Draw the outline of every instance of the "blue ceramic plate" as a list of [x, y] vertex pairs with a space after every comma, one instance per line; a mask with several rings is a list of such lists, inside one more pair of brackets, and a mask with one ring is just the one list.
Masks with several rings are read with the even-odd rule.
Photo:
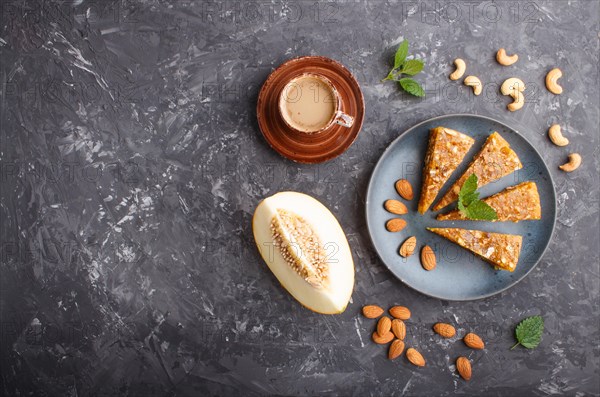
[[[547, 167], [539, 154], [531, 144], [513, 128], [490, 118], [473, 115], [460, 114], [436, 117], [412, 127], [396, 139], [383, 153], [372, 174], [367, 192], [366, 215], [369, 233], [378, 255], [394, 275], [408, 286], [424, 294], [441, 299], [461, 301], [485, 298], [501, 292], [513, 286], [527, 275], [538, 263], [550, 241], [556, 218], [555, 193], [552, 179]], [[522, 169], [480, 189], [482, 199], [507, 187], [526, 181], [536, 181], [541, 201], [542, 219], [537, 221], [505, 222], [461, 221], [436, 221], [435, 215], [455, 208], [456, 202], [438, 212], [429, 211], [423, 215], [418, 214], [417, 205], [420, 193], [422, 169], [430, 128], [442, 126], [466, 133], [475, 139], [475, 143], [461, 165], [452, 175], [437, 197], [436, 202], [462, 173], [490, 134], [495, 131], [508, 141], [523, 163]], [[503, 233], [523, 235], [523, 246], [516, 270], [512, 273], [505, 271], [497, 271], [489, 264], [470, 252], [426, 230], [426, 227], [456, 227]], [[390, 233], [385, 228], [386, 221], [396, 216], [387, 212], [382, 204], [388, 199], [399, 199], [407, 205], [409, 213], [402, 216], [409, 224], [399, 233]], [[437, 267], [431, 271], [425, 271], [420, 264], [419, 251], [424, 244], [430, 245], [436, 253]], [[402, 178], [409, 180], [415, 193], [414, 200], [408, 201], [400, 198], [394, 188], [395, 181]], [[397, 253], [401, 244], [409, 236], [417, 236], [417, 248], [410, 258], [403, 258]]]

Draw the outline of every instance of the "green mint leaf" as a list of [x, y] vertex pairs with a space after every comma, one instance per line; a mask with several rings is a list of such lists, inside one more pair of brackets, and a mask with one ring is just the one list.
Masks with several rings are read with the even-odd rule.
[[473, 220], [487, 220], [489, 221], [497, 219], [497, 214], [495, 210], [483, 201], [479, 200], [470, 203], [466, 208], [466, 218]]
[[411, 78], [400, 78], [402, 79], [398, 80], [399, 84], [403, 90], [412, 95], [419, 97], [424, 97], [425, 93], [423, 89], [418, 82]]
[[521, 321], [516, 328], [515, 335], [518, 342], [511, 349], [520, 344], [526, 348], [532, 349], [538, 346], [541, 341], [541, 337], [544, 329], [544, 322], [542, 316], [532, 316]]
[[395, 54], [394, 65], [394, 69], [396, 69], [400, 67], [404, 62], [408, 53], [408, 48], [409, 44], [407, 40], [403, 40], [400, 44]]
[[477, 188], [478, 184], [478, 179], [477, 175], [473, 174], [471, 174], [464, 183], [461, 188], [459, 193], [459, 197], [463, 196], [467, 194], [475, 192]]
[[478, 200], [479, 196], [476, 192], [478, 179], [475, 174], [471, 174], [463, 184], [459, 192], [458, 203], [458, 208], [461, 213], [466, 217], [468, 217], [467, 212], [467, 207], [474, 201]]
[[466, 217], [466, 207], [463, 203], [459, 196], [459, 200], [457, 206], [459, 211]]
[[468, 193], [463, 196], [462, 198], [462, 202], [464, 206], [468, 206], [472, 204], [474, 202], [479, 200], [479, 192], [475, 192]]
[[422, 71], [424, 67], [424, 63], [422, 60], [418, 59], [412, 59], [407, 61], [403, 64], [401, 69], [401, 73], [412, 76], [417, 74], [421, 72]]
[[478, 179], [475, 174], [471, 174], [463, 184], [459, 192], [458, 205], [459, 210], [467, 219], [476, 220], [487, 220], [489, 221], [497, 219], [497, 214], [495, 210], [486, 203], [479, 199], [479, 192], [475, 191], [477, 190]]

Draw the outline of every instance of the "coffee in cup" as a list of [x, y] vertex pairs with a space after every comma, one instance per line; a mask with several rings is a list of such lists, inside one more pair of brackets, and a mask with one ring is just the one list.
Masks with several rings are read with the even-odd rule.
[[305, 73], [290, 80], [281, 92], [279, 102], [279, 111], [284, 121], [290, 128], [303, 133], [312, 134], [324, 131], [335, 123], [347, 127], [351, 127], [354, 121], [353, 117], [341, 112], [341, 98], [336, 88], [326, 77], [312, 73]]

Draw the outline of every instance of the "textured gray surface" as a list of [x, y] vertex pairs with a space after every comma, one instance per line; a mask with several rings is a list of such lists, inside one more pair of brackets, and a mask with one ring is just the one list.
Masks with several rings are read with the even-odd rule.
[[[257, 394], [424, 395], [599, 395], [599, 351], [598, 162], [599, 147], [598, 2], [451, 2], [334, 2], [251, 2], [123, 1], [23, 2], [3, 1], [0, 46], [2, 87], [1, 104], [1, 376], [4, 395], [250, 395]], [[541, 151], [555, 178], [559, 213], [553, 242], [538, 268], [520, 284], [499, 296], [470, 303], [449, 303], [425, 297], [403, 286], [376, 258], [364, 227], [364, 196], [369, 175], [382, 150], [407, 127], [433, 116], [461, 111], [488, 115], [519, 128]], [[307, 54], [325, 55], [340, 61], [355, 73], [364, 91], [368, 116], [356, 143], [338, 159], [318, 166], [301, 166], [282, 159], [267, 147], [258, 130], [254, 110], [258, 89], [271, 70], [287, 58]], [[252, 211], [260, 199], [281, 189], [311, 193], [336, 213], [352, 244], [357, 271], [353, 301], [341, 316], [320, 316], [303, 309], [279, 287], [254, 248], [250, 227]], [[407, 304], [413, 311], [407, 343], [420, 347], [429, 364], [416, 370], [403, 359], [389, 363], [382, 348], [369, 342], [373, 324], [357, 314], [366, 302]], [[457, 55], [467, 60], [470, 72], [493, 84], [513, 75], [522, 76], [529, 86], [527, 106], [515, 114], [508, 113], [494, 86], [478, 98], [446, 78]], [[428, 61], [420, 78], [429, 94], [424, 101], [404, 96], [391, 84], [379, 84], [392, 50], [402, 37], [410, 39], [412, 52]], [[514, 324], [527, 315], [540, 313], [547, 320], [543, 341], [536, 350], [510, 349]], [[442, 319], [458, 323], [460, 332], [474, 329], [487, 340], [486, 350], [471, 352], [459, 342], [440, 341], [429, 332], [432, 323]], [[544, 73], [557, 65], [563, 70], [564, 95], [552, 96], [543, 89]], [[572, 143], [566, 150], [551, 146], [544, 133], [552, 122], [561, 122]], [[464, 353], [474, 362], [474, 378], [467, 384], [455, 375], [453, 361]], [[585, 162], [577, 172], [567, 175], [557, 170], [569, 150], [580, 152]], [[494, 62], [494, 51], [502, 46], [521, 55], [518, 64], [503, 69]]]

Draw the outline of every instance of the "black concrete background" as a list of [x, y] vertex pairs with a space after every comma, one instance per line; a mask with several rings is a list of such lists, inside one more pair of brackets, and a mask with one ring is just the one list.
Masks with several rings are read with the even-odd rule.
[[[0, 34], [1, 118], [0, 270], [1, 394], [45, 396], [280, 395], [562, 395], [599, 395], [599, 266], [598, 245], [599, 3], [595, 1], [464, 2], [312, 1], [16, 1], [2, 1]], [[372, 168], [385, 147], [406, 128], [431, 117], [460, 111], [490, 116], [517, 127], [542, 153], [556, 181], [558, 220], [551, 245], [537, 268], [525, 280], [505, 293], [480, 301], [454, 304], [425, 297], [399, 283], [376, 257], [367, 236], [363, 214], [366, 187]], [[322, 165], [296, 165], [269, 149], [258, 129], [254, 108], [259, 87], [273, 68], [289, 58], [309, 54], [329, 56], [343, 63], [358, 77], [368, 106], [364, 127], [355, 144], [343, 156]], [[253, 209], [262, 198], [281, 190], [305, 191], [322, 201], [339, 219], [352, 246], [356, 267], [356, 283], [352, 302], [342, 315], [322, 316], [302, 308], [277, 283], [255, 250], [250, 224]], [[361, 305], [374, 302], [384, 305], [405, 304], [413, 310], [406, 342], [424, 353], [428, 366], [417, 370], [403, 358], [389, 363], [384, 349], [369, 342], [373, 324], [359, 316]], [[411, 41], [411, 53], [426, 60], [425, 72], [417, 76], [428, 93], [423, 101], [403, 94], [392, 84], [378, 82], [387, 73], [390, 56], [402, 37]], [[523, 317], [540, 313], [547, 323], [541, 345], [533, 351], [511, 348], [515, 324]], [[484, 351], [469, 351], [459, 340], [440, 341], [429, 329], [438, 319], [456, 323], [461, 335], [472, 329], [484, 337], [488, 345]], [[522, 77], [528, 86], [526, 107], [514, 114], [505, 110], [507, 99], [498, 95], [498, 84], [512, 75]], [[470, 74], [478, 75], [489, 87], [476, 99], [465, 86], [447, 80], [455, 57], [466, 59]], [[543, 87], [545, 73], [554, 66], [563, 69], [564, 95], [552, 96]], [[473, 378], [468, 384], [456, 376], [453, 362], [458, 355], [466, 355], [473, 361]], [[547, 127], [558, 121], [572, 144], [557, 149], [546, 138]], [[508, 69], [495, 64], [494, 53], [500, 46], [520, 55], [518, 63]], [[582, 168], [568, 175], [557, 169], [571, 150], [583, 156]]]

